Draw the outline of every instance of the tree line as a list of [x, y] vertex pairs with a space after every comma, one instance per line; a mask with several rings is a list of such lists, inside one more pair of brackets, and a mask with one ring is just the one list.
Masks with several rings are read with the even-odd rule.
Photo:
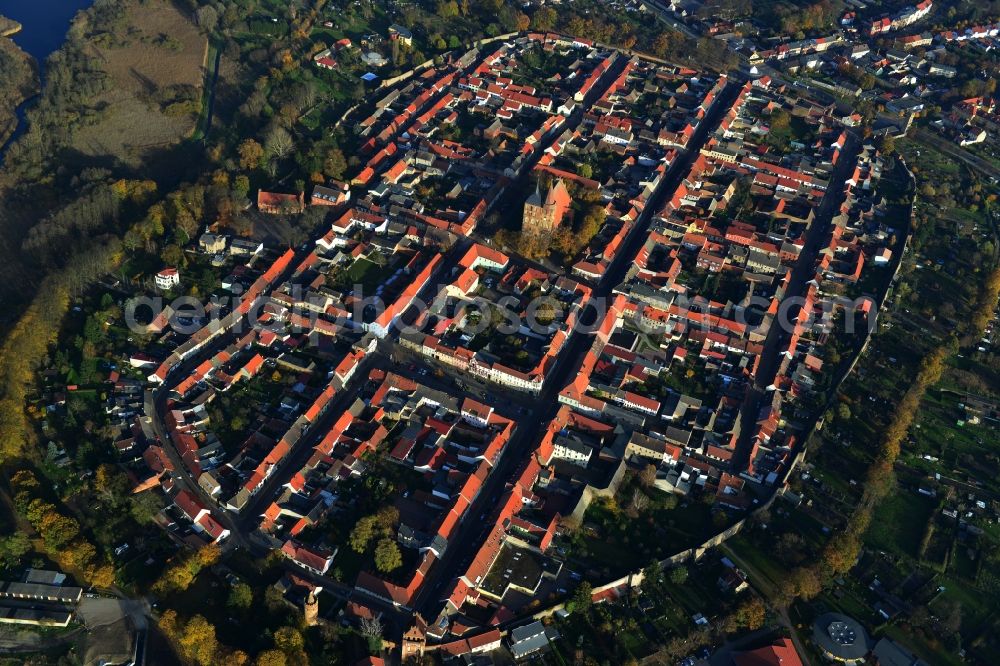
[[40, 483], [33, 473], [27, 470], [20, 470], [11, 478], [10, 483], [14, 503], [19, 513], [25, 517], [40, 537], [40, 545], [46, 555], [59, 565], [61, 569], [72, 572], [80, 579], [98, 587], [109, 588], [114, 584], [114, 570], [82, 532], [79, 522], [59, 509], [56, 505], [47, 499]]

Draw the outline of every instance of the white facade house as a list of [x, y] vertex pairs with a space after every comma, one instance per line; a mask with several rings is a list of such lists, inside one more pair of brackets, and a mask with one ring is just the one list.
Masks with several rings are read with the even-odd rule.
[[173, 267], [167, 267], [156, 274], [154, 279], [156, 287], [162, 290], [168, 290], [179, 284], [180, 278], [178, 269]]

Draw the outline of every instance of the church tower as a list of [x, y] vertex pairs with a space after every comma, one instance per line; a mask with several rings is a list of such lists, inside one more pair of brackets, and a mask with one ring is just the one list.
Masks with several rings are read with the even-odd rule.
[[522, 231], [531, 234], [549, 233], [556, 230], [569, 210], [572, 203], [572, 199], [564, 182], [558, 178], [543, 199], [540, 189], [537, 185], [536, 190], [524, 203], [522, 221]]

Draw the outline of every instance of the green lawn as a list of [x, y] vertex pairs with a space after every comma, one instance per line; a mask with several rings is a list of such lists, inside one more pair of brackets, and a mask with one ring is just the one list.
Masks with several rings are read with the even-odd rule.
[[351, 285], [357, 284], [361, 285], [364, 293], [368, 293], [380, 285], [389, 274], [390, 266], [381, 266], [374, 262], [364, 257], [360, 257], [348, 268], [346, 273]]
[[759, 547], [747, 536], [742, 533], [730, 539], [722, 546], [723, 551], [730, 550], [740, 559], [744, 560], [754, 571], [759, 577], [764, 577], [763, 584], [772, 588], [776, 588], [785, 577], [787, 573], [773, 554]]
[[209, 101], [212, 97], [212, 85], [214, 81], [215, 64], [218, 52], [218, 45], [214, 40], [210, 40], [205, 62], [205, 74], [201, 93], [200, 106], [192, 138], [196, 140], [202, 139], [205, 134], [209, 108]]
[[921, 538], [937, 504], [936, 500], [918, 494], [912, 490], [898, 489], [894, 495], [884, 500], [876, 509], [871, 526], [864, 538], [869, 547], [907, 558], [916, 558]]
[[933, 611], [939, 609], [942, 603], [948, 601], [960, 603], [962, 607], [962, 634], [973, 631], [993, 613], [1000, 604], [996, 599], [951, 576], [938, 577], [937, 582], [946, 589], [928, 606]]
[[[583, 528], [571, 545], [575, 555], [593, 567], [607, 569], [608, 573], [623, 573], [644, 567], [653, 559], [660, 559], [696, 545], [722, 530], [726, 525], [715, 525], [710, 507], [700, 501], [688, 501], [688, 505], [667, 508], [671, 500], [665, 492], [650, 488], [643, 491], [649, 496], [650, 504], [637, 518], [628, 518], [622, 509], [612, 510], [605, 501], [595, 500], [584, 515]], [[624, 507], [631, 501], [633, 485], [624, 483], [617, 496], [617, 506]]]

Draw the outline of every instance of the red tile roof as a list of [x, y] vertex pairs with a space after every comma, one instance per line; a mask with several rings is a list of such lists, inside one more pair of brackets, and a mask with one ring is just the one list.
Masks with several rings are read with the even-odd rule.
[[191, 493], [186, 490], [181, 490], [174, 498], [174, 503], [189, 519], [193, 521], [197, 519], [200, 513], [208, 509]]
[[749, 651], [733, 653], [732, 658], [735, 666], [802, 666], [802, 662], [793, 645], [791, 640], [787, 638], [781, 638], [775, 644]]

